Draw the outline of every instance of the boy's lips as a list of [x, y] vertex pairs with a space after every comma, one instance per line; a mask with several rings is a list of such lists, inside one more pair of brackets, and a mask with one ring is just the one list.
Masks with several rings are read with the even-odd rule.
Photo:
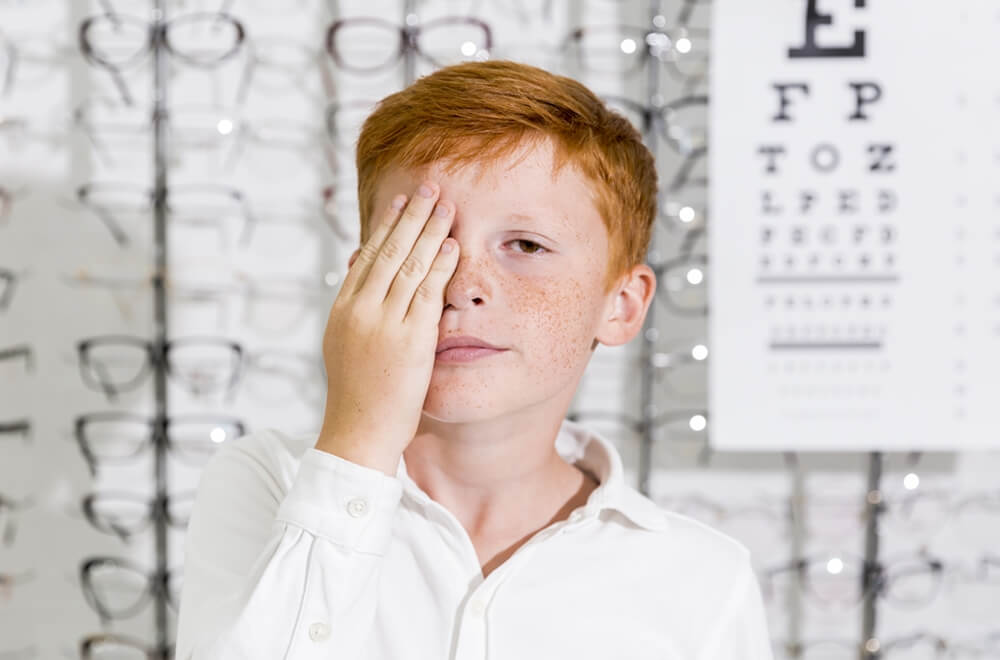
[[449, 349], [462, 347], [465, 348], [485, 348], [497, 350], [507, 350], [473, 336], [461, 335], [463, 336], [455, 336], [444, 339], [439, 342], [436, 349], [436, 354]]

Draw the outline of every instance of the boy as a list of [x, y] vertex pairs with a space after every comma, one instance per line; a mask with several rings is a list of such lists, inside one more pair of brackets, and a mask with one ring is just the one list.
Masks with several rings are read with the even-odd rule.
[[384, 99], [364, 124], [357, 151], [362, 234], [328, 321], [323, 349], [328, 379], [327, 404], [320, 433], [293, 438], [272, 430], [250, 435], [222, 449], [205, 469], [186, 541], [185, 583], [178, 627], [178, 660], [356, 658], [360, 659], [769, 659], [770, 653], [759, 593], [745, 547], [691, 520], [665, 512], [624, 482], [621, 460], [612, 444], [564, 418], [596, 344], [622, 345], [639, 333], [655, 289], [655, 275], [644, 262], [655, 215], [656, 175], [653, 160], [634, 128], [578, 82], [521, 64], [493, 61], [447, 67]]

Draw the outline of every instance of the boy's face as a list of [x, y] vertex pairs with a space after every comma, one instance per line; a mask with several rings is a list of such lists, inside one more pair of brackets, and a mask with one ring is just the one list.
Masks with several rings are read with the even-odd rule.
[[552, 180], [552, 146], [546, 142], [487, 168], [461, 168], [449, 175], [436, 163], [423, 172], [391, 171], [378, 183], [373, 209], [385, 208], [396, 193], [412, 194], [421, 181], [429, 179], [440, 184], [440, 199], [453, 201], [456, 210], [451, 235], [460, 245], [460, 260], [445, 292], [445, 304], [438, 328], [438, 339], [468, 334], [507, 350], [468, 363], [435, 362], [423, 413], [439, 421], [462, 422], [491, 419], [532, 406], [568, 406], [590, 357], [603, 320], [613, 305], [614, 292], [604, 295], [603, 288], [608, 256], [607, 230], [591, 201], [588, 182], [569, 164]]

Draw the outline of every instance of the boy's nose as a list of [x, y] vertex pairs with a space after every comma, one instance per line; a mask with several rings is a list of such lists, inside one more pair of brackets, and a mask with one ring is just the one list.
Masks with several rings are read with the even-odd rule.
[[445, 307], [451, 307], [455, 309], [464, 309], [485, 303], [490, 294], [490, 287], [481, 264], [466, 256], [461, 256], [454, 272], [445, 289]]

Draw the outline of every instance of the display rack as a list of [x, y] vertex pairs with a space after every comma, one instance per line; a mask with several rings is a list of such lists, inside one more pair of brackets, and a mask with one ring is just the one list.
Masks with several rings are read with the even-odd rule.
[[[168, 591], [169, 577], [167, 495], [168, 490], [166, 424], [168, 417], [168, 400], [166, 350], [168, 338], [168, 321], [166, 284], [168, 264], [167, 219], [168, 162], [167, 105], [168, 57], [165, 35], [167, 21], [165, 0], [152, 0], [149, 36], [152, 69], [152, 110], [151, 118], [153, 145], [152, 237], [153, 267], [150, 281], [152, 289], [153, 329], [150, 341], [154, 355], [150, 365], [154, 399], [153, 434], [153, 475], [155, 495], [152, 523], [154, 534], [154, 558], [151, 591], [154, 616], [156, 650], [164, 655], [171, 646], [170, 631], [168, 625]], [[114, 10], [105, 5], [105, 9], [110, 15]]]
[[[152, 112], [153, 132], [154, 182], [153, 227], [154, 271], [152, 284], [154, 319], [153, 340], [154, 350], [161, 358], [165, 356], [168, 328], [165, 282], [167, 270], [167, 185], [168, 179], [167, 156], [167, 61], [163, 39], [166, 21], [166, 0], [153, 0], [152, 19], [153, 107]], [[169, 633], [167, 622], [168, 521], [166, 515], [155, 515], [153, 519], [155, 538], [155, 573], [162, 581], [163, 588], [153, 590], [157, 648], [164, 649], [169, 645]], [[155, 360], [153, 374], [156, 428], [164, 428], [168, 409], [166, 360]], [[159, 502], [165, 502], [167, 495], [167, 449], [164, 434], [160, 433], [154, 448], [154, 474], [156, 495]]]
[[[640, 340], [640, 404], [639, 419], [641, 431], [638, 464], [638, 489], [643, 495], [650, 496], [650, 477], [652, 466], [652, 456], [653, 432], [652, 421], [655, 415], [654, 400], [654, 375], [651, 367], [657, 336], [655, 315], [656, 305], [652, 303], [648, 310]], [[655, 62], [647, 58], [645, 62], [646, 85], [645, 96], [647, 100], [657, 97], [660, 87], [660, 72]], [[655, 122], [645, 122], [642, 139], [652, 153], [655, 153], [657, 140]], [[650, 26], [660, 13], [659, 0], [649, 0], [649, 22]]]
[[878, 452], [869, 453], [867, 484], [867, 489], [865, 501], [866, 516], [864, 566], [862, 573], [862, 592], [864, 596], [862, 615], [862, 628], [860, 658], [864, 660], [878, 657], [881, 646], [876, 636], [877, 610], [877, 603], [884, 577], [879, 557], [879, 517], [883, 510], [883, 499], [880, 486], [882, 470], [882, 454]]

